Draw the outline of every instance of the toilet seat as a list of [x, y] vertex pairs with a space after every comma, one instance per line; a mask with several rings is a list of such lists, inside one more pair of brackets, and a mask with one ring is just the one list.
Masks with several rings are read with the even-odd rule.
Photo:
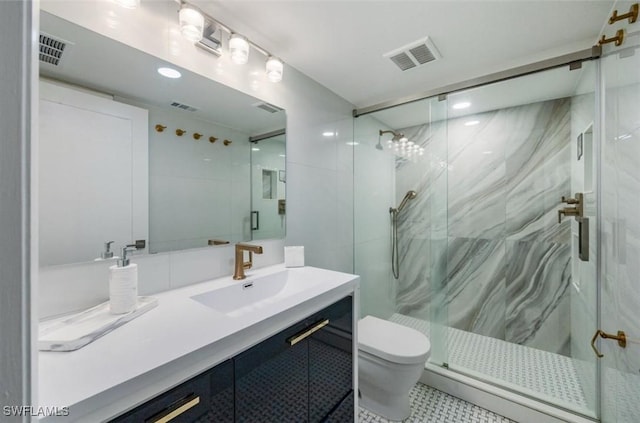
[[429, 355], [431, 346], [428, 338], [420, 332], [414, 329], [372, 316], [366, 316], [358, 322], [358, 344], [360, 350], [391, 362], [402, 364], [414, 364], [426, 362]]

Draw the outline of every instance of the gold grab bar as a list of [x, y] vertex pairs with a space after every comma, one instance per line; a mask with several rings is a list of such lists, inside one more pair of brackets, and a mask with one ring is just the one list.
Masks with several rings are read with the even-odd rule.
[[178, 404], [178, 406], [170, 408], [162, 412], [162, 415], [157, 417], [152, 417], [146, 420], [146, 423], [167, 423], [200, 403], [200, 397], [193, 394], [191, 394]]
[[325, 326], [329, 324], [329, 320], [327, 318], [316, 323], [310, 327], [286, 340], [292, 346], [299, 342], [321, 329]]
[[602, 358], [605, 354], [600, 353], [597, 348], [595, 344], [599, 335], [601, 337], [604, 339], [612, 339], [617, 340], [619, 346], [626, 349], [627, 342], [626, 335], [624, 331], [618, 331], [616, 335], [608, 334], [602, 330], [598, 329], [594, 335], [591, 342], [591, 346], [598, 358]]

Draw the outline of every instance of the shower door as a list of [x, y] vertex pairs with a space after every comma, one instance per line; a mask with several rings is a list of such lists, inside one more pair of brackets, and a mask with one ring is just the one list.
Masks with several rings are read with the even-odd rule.
[[[640, 36], [626, 20], [611, 26], [607, 26], [606, 33], [612, 33], [621, 28], [627, 29], [624, 43], [621, 47], [607, 46], [601, 59], [603, 91], [602, 107], [604, 111], [602, 181], [602, 236], [603, 264], [601, 273], [602, 285], [602, 316], [600, 328], [608, 334], [617, 335], [618, 331], [623, 331], [627, 337], [626, 347], [622, 348], [616, 340], [600, 340], [598, 345], [602, 354], [602, 421], [608, 423], [634, 423], [640, 420], [640, 286], [640, 145]], [[627, 10], [632, 2], [622, 2], [615, 6], [620, 10]]]
[[589, 344], [597, 325], [597, 201], [597, 164], [595, 104], [596, 63], [584, 61], [580, 69], [557, 68], [450, 94], [448, 98], [447, 140], [448, 150], [447, 235], [445, 308], [448, 324], [448, 368], [580, 414], [597, 418], [597, 362]]

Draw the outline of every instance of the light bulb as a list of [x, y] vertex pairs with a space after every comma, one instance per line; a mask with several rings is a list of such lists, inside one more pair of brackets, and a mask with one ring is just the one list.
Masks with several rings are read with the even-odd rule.
[[229, 49], [232, 61], [237, 64], [245, 64], [248, 62], [249, 52], [249, 45], [248, 40], [244, 37], [240, 35], [236, 34], [232, 34], [229, 40]]
[[270, 55], [266, 62], [265, 66], [268, 79], [272, 82], [281, 82], [283, 75], [283, 62], [279, 59]]
[[179, 12], [180, 33], [187, 39], [195, 43], [201, 40], [203, 36], [204, 20], [204, 16], [199, 11], [184, 5]]

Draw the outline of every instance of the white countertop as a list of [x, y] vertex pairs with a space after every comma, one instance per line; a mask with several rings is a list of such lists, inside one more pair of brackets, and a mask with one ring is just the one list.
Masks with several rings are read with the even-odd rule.
[[284, 264], [248, 271], [245, 281], [234, 281], [230, 276], [154, 295], [159, 301], [158, 307], [74, 352], [39, 352], [39, 381], [38, 402], [41, 407], [69, 407], [69, 416], [46, 418], [42, 421], [66, 422], [77, 421], [103, 421], [140, 404], [273, 335], [281, 330], [357, 290], [359, 276], [310, 267], [292, 268], [287, 269], [298, 283], [310, 283], [308, 288], [252, 312], [233, 317], [218, 312], [192, 299], [192, 296], [230, 285], [247, 282], [254, 278], [285, 270]]

